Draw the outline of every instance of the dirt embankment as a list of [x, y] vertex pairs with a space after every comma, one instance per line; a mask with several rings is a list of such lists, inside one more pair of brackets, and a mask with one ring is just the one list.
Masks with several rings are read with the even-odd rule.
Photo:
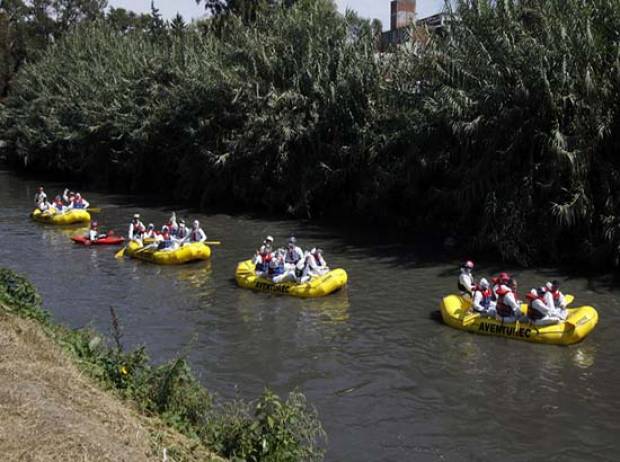
[[48, 337], [37, 322], [19, 318], [6, 312], [0, 303], [0, 452], [2, 460], [13, 461], [164, 461], [197, 461], [222, 460], [209, 452], [202, 446], [165, 426], [160, 420], [143, 417], [110, 392], [103, 391], [96, 383], [82, 373], [65, 352]]

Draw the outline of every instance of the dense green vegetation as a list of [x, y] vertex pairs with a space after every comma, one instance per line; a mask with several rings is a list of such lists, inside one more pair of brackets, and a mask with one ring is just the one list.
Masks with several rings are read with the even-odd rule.
[[2, 110], [1, 123], [13, 163], [33, 169], [48, 169], [133, 190], [163, 190], [201, 206], [226, 205], [304, 216], [377, 221], [407, 230], [427, 230], [456, 237], [459, 248], [493, 253], [522, 264], [563, 260], [616, 264], [620, 255], [618, 165], [614, 155], [618, 141], [618, 92], [620, 81], [620, 3], [609, 0], [552, 0], [548, 1], [502, 0], [456, 1], [447, 28], [440, 34], [417, 33], [418, 41], [386, 55], [377, 53], [377, 28], [350, 13], [342, 17], [329, 0], [202, 2], [219, 15], [195, 25], [151, 21], [150, 27], [121, 30], [107, 19], [84, 22], [52, 46], [35, 62], [23, 67]]
[[143, 347], [131, 352], [125, 352], [121, 343], [122, 335], [117, 318], [112, 309], [114, 340], [112, 348], [95, 332], [87, 330], [72, 331], [53, 323], [48, 313], [41, 308], [41, 299], [35, 288], [24, 278], [7, 269], [0, 268], [0, 307], [19, 316], [38, 320], [48, 334], [73, 356], [82, 369], [124, 398], [133, 402], [143, 413], [159, 416], [169, 424], [188, 436], [199, 440], [215, 452], [232, 460], [255, 461], [306, 461], [321, 460], [324, 452], [325, 436], [316, 412], [307, 402], [303, 394], [292, 392], [285, 401], [268, 389], [255, 401], [224, 402], [207, 392], [193, 376], [185, 359], [181, 358], [159, 366], [151, 366]]

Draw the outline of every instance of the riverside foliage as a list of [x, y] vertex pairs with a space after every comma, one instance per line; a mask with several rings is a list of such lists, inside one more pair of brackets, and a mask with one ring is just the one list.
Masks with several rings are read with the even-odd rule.
[[155, 28], [121, 32], [104, 21], [86, 23], [49, 48], [38, 61], [21, 69], [2, 111], [2, 123], [12, 162], [34, 169], [48, 169], [134, 190], [162, 190], [203, 206], [224, 204], [297, 215], [377, 220], [409, 230], [427, 230], [456, 235], [459, 243], [522, 263], [576, 259], [619, 264], [620, 170], [615, 154], [618, 146], [620, 63], [620, 4], [612, 0], [551, 0], [543, 2], [520, 0], [455, 1], [443, 33], [415, 32], [416, 41], [389, 53], [378, 53], [376, 29], [353, 14], [339, 15], [331, 0], [302, 0], [258, 9], [251, 22], [230, 13], [190, 27], [165, 25]]
[[116, 315], [112, 309], [115, 343], [110, 348], [97, 333], [87, 330], [69, 330], [52, 322], [48, 312], [41, 308], [41, 298], [36, 289], [28, 280], [8, 269], [0, 268], [0, 311], [5, 310], [19, 316], [39, 321], [45, 332], [67, 351], [84, 371], [137, 406], [144, 414], [157, 416], [189, 437], [196, 439], [213, 451], [231, 460], [256, 461], [322, 461], [326, 438], [316, 411], [300, 392], [292, 392], [285, 401], [268, 389], [255, 401], [221, 401], [204, 389], [192, 373], [185, 359], [180, 358], [159, 366], [152, 366], [143, 347], [126, 353], [120, 342], [121, 335]]

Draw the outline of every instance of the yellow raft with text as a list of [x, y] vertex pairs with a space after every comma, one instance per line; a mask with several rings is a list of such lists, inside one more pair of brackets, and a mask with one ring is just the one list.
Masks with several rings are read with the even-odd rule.
[[130, 241], [126, 249], [126, 254], [130, 257], [161, 265], [176, 265], [201, 260], [207, 260], [211, 255], [211, 250], [209, 246], [199, 242], [191, 243], [187, 243], [176, 249], [172, 250], [159, 250], [156, 248], [145, 246], [136, 241]]
[[304, 298], [312, 298], [326, 296], [342, 288], [347, 282], [348, 277], [345, 269], [335, 269], [330, 271], [324, 275], [312, 278], [309, 282], [301, 284], [293, 282], [275, 283], [268, 279], [256, 276], [255, 266], [251, 259], [239, 263], [235, 273], [236, 280], [239, 286], [250, 289], [255, 290], [272, 293], [283, 294]]
[[[471, 301], [466, 297], [455, 295], [445, 296], [440, 304], [441, 314], [444, 322], [452, 327], [484, 335], [493, 335], [532, 342], [549, 344], [568, 345], [580, 342], [593, 330], [598, 321], [598, 313], [592, 306], [583, 306], [576, 308], [569, 308], [566, 321], [547, 326], [536, 326], [528, 321], [508, 324], [470, 311]], [[521, 309], [524, 314], [527, 309], [527, 305], [522, 303]], [[573, 300], [573, 296], [567, 295], [567, 301]]]
[[33, 220], [44, 223], [59, 225], [67, 225], [79, 223], [90, 223], [91, 217], [88, 211], [84, 209], [71, 209], [63, 213], [59, 213], [52, 211], [47, 211], [43, 212], [39, 209], [35, 209], [30, 216], [34, 219]]

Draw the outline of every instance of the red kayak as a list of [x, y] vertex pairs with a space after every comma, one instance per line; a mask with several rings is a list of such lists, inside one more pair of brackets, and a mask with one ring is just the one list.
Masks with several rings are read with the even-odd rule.
[[70, 238], [76, 243], [88, 246], [91, 245], [119, 245], [124, 242], [124, 238], [120, 236], [112, 235], [113, 236], [108, 235], [108, 236], [92, 241], [88, 239], [84, 236], [75, 236]]

